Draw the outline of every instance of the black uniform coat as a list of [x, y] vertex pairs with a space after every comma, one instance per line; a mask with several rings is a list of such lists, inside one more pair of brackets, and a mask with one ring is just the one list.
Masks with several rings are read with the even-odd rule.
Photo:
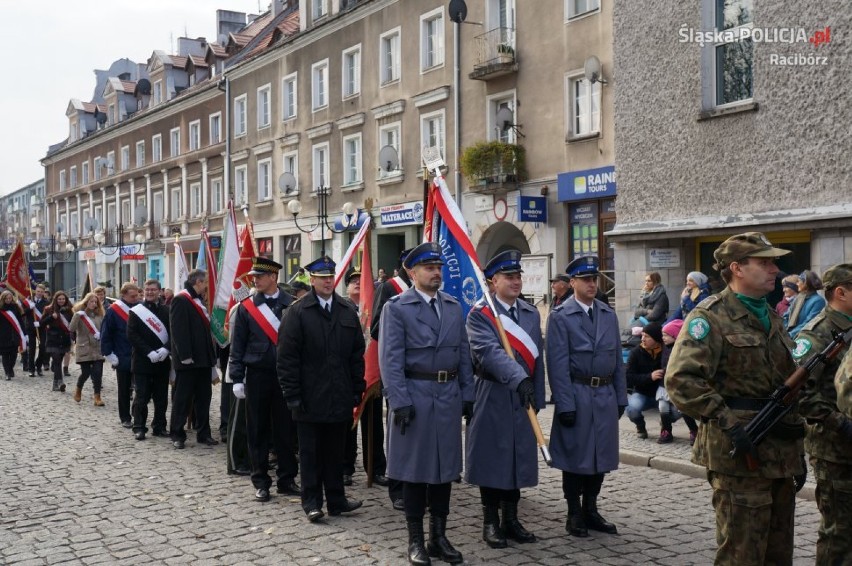
[[[159, 372], [163, 364], [169, 364], [168, 358], [153, 364], [148, 357], [149, 353], [163, 348], [170, 349], [170, 340], [164, 345], [159, 338], [142, 320], [136, 313], [131, 310], [127, 326], [127, 335], [132, 347], [131, 369], [135, 373], [151, 374]], [[169, 307], [152, 302], [141, 303], [152, 312], [165, 327], [167, 334], [169, 330]]]
[[[277, 360], [277, 349], [258, 323], [242, 304], [238, 308], [231, 326], [231, 348], [229, 356], [228, 370], [231, 380], [235, 383], [243, 383], [247, 368], [269, 369], [271, 374], [275, 371]], [[282, 316], [283, 312], [293, 301], [292, 295], [280, 290], [278, 298], [266, 300], [264, 293], [258, 293], [244, 300], [251, 300], [258, 307], [266, 303], [275, 314]]]
[[[64, 329], [61, 322], [52, 317], [53, 312], [48, 306], [44, 312], [41, 326], [44, 332], [46, 350], [50, 353], [64, 353], [69, 351], [71, 347], [71, 337], [70, 332]], [[70, 305], [59, 310], [69, 323], [74, 314]]]
[[[191, 302], [188, 298], [181, 294], [176, 293], [170, 307], [170, 333], [172, 361], [176, 372], [189, 369], [212, 368], [216, 365], [217, 359], [214, 348], [209, 319], [203, 316]], [[192, 298], [200, 298], [188, 283], [186, 287]], [[191, 359], [192, 363], [183, 365], [182, 360]]]
[[300, 399], [303, 409], [292, 412], [295, 421], [335, 423], [351, 420], [355, 395], [360, 395], [365, 391], [364, 364], [365, 341], [357, 312], [351, 304], [335, 293], [330, 314], [322, 308], [316, 294], [312, 291], [293, 303], [286, 311], [279, 330], [277, 366], [278, 377], [286, 400]]

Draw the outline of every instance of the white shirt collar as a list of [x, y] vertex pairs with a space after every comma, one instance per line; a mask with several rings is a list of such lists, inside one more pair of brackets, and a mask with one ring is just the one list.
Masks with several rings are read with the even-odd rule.
[[433, 298], [436, 299], [435, 303], [439, 318], [440, 318], [440, 311], [441, 313], [440, 304], [440, 300], [436, 300], [438, 299], [437, 292], [435, 297], [431, 297], [426, 293], [415, 287], [415, 290], [422, 299], [428, 306]]
[[510, 309], [510, 308], [515, 307], [516, 311], [520, 309], [517, 308], [517, 301], [516, 301], [512, 304], [511, 305], [506, 303], [500, 299], [495, 295], [495, 299], [508, 313]]
[[334, 297], [330, 297], [328, 300], [324, 299], [318, 295], [317, 294], [317, 298], [320, 304], [321, 308], [326, 309], [327, 304], [329, 308], [330, 308]]
[[264, 294], [265, 298], [268, 299], [277, 299], [280, 293], [280, 290], [278, 290], [272, 295], [268, 295]]

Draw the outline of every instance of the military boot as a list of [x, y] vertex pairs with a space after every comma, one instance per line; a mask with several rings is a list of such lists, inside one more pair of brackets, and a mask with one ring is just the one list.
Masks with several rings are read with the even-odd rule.
[[583, 517], [588, 528], [594, 530], [611, 534], [617, 534], [617, 527], [613, 524], [607, 521], [599, 514], [596, 503], [597, 495], [584, 494], [583, 499]]
[[407, 519], [407, 527], [409, 536], [408, 559], [410, 564], [417, 566], [431, 566], [431, 561], [427, 552], [424, 546], [424, 532], [422, 519]]
[[445, 535], [446, 523], [446, 518], [430, 515], [430, 535], [429, 540], [426, 544], [426, 549], [430, 557], [436, 557], [451, 564], [459, 564], [463, 562], [462, 554], [456, 550], [448, 540]]
[[532, 543], [537, 541], [536, 536], [525, 529], [518, 519], [517, 514], [518, 503], [515, 501], [501, 501], [502, 519], [500, 529], [504, 536], [520, 543]]
[[507, 548], [507, 542], [500, 528], [500, 521], [498, 509], [497, 505], [483, 505], [483, 540], [492, 548]]
[[567, 499], [568, 507], [568, 513], [566, 523], [566, 530], [570, 535], [578, 537], [588, 537], [588, 532], [580, 502], [580, 495], [572, 495]]

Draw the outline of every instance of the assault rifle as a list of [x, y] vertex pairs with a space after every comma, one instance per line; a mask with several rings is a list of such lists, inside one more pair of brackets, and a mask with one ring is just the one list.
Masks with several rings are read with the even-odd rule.
[[[833, 332], [833, 339], [824, 350], [813, 355], [802, 365], [796, 369], [772, 395], [767, 403], [761, 410], [745, 427], [745, 431], [754, 446], [758, 445], [770, 432], [773, 427], [777, 424], [789, 413], [793, 406], [812, 371], [819, 365], [824, 365], [832, 361], [852, 339], [852, 327], [846, 333]], [[752, 454], [745, 454], [748, 466], [751, 471], [758, 469], [759, 464]], [[739, 453], [735, 446], [730, 452], [731, 458], [735, 458]]]

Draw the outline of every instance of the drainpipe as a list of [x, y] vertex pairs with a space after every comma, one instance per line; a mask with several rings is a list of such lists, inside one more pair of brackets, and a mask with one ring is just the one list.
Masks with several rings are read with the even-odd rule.
[[[231, 157], [230, 119], [230, 82], [227, 76], [224, 76], [219, 82], [217, 86], [219, 90], [223, 90], [225, 94], [225, 115], [223, 120], [226, 143], [224, 165], [224, 189], [227, 195], [231, 195], [230, 179]], [[223, 203], [227, 206], [227, 202]]]
[[460, 211], [462, 209], [461, 186], [461, 177], [459, 161], [460, 157], [460, 94], [459, 90], [460, 84], [460, 45], [459, 41], [460, 33], [460, 23], [456, 23], [453, 27], [454, 61], [453, 94], [454, 92], [453, 108], [455, 129], [454, 127], [454, 155], [455, 177], [455, 198]]

